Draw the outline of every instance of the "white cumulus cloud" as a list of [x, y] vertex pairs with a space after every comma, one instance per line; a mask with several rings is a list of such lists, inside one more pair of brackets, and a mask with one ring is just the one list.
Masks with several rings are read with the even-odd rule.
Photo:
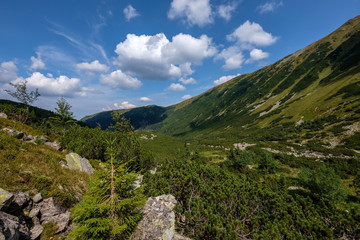
[[192, 96], [188, 94], [186, 95], [185, 95], [181, 98], [184, 100], [190, 99], [191, 97]]
[[186, 85], [191, 84], [195, 84], [198, 82], [193, 78], [192, 77], [185, 79], [186, 78], [181, 78], [178, 80], [182, 83]]
[[213, 22], [212, 11], [211, 6], [209, 0], [172, 0], [170, 10], [168, 11], [168, 15], [169, 19], [174, 19], [178, 18], [183, 20], [191, 26], [193, 25], [197, 25], [201, 27]]
[[226, 82], [234, 78], [235, 77], [237, 76], [235, 75], [229, 75], [227, 76], [223, 76], [218, 79], [214, 81], [214, 83], [216, 86]]
[[250, 59], [246, 60], [246, 63], [252, 63], [252, 62], [267, 58], [269, 57], [269, 53], [265, 52], [262, 51], [262, 50], [254, 48], [250, 52]]
[[190, 35], [184, 34], [179, 34], [173, 37], [171, 42], [169, 41], [163, 32], [152, 36], [144, 35], [138, 36], [134, 34], [128, 34], [126, 40], [118, 44], [115, 51], [119, 55], [115, 63], [119, 65], [124, 72], [141, 77], [142, 79], [153, 80], [166, 80], [173, 79], [188, 75], [192, 73], [191, 64], [200, 64], [203, 59], [212, 56], [216, 53], [216, 49], [213, 45], [211, 39], [205, 35], [203, 35], [199, 38], [195, 38]]
[[143, 84], [138, 79], [130, 76], [124, 73], [120, 70], [117, 70], [110, 73], [111, 74], [103, 75], [103, 73], [100, 77], [100, 82], [114, 88], [119, 88], [125, 90], [134, 89], [138, 89]]
[[140, 99], [139, 100], [143, 102], [150, 102], [153, 100], [147, 97], [140, 97]]
[[2, 62], [0, 66], [0, 82], [4, 82], [6, 83], [12, 81], [14, 81], [17, 77], [17, 73], [18, 69], [15, 64], [14, 62], [10, 61], [6, 62]]
[[217, 12], [219, 16], [220, 17], [228, 21], [231, 19], [232, 15], [232, 14], [235, 10], [237, 6], [236, 2], [231, 4], [228, 4], [220, 5]]
[[186, 87], [178, 83], [172, 83], [168, 88], [168, 90], [177, 91], [182, 91], [186, 90]]
[[273, 1], [271, 2], [267, 2], [258, 6], [257, 9], [261, 15], [262, 14], [272, 12], [273, 12], [278, 8], [284, 5], [282, 1], [278, 2]]
[[273, 44], [277, 41], [277, 37], [272, 36], [272, 34], [264, 31], [262, 27], [257, 23], [253, 22], [253, 23], [247, 20], [246, 22], [241, 25], [232, 33], [226, 36], [229, 41], [235, 41], [241, 44], [248, 44], [258, 46], [268, 46]]
[[231, 47], [224, 49], [217, 55], [215, 59], [223, 59], [225, 62], [226, 63], [222, 66], [224, 70], [230, 70], [238, 68], [240, 68], [243, 63], [244, 63], [245, 59], [243, 54], [240, 48], [236, 46], [231, 46]]
[[132, 104], [127, 101], [123, 101], [120, 105], [118, 103], [114, 103], [115, 108], [118, 109], [127, 109], [134, 108], [137, 106], [133, 104]]
[[102, 64], [97, 60], [92, 61], [94, 62], [87, 63], [89, 62], [85, 62], [77, 64], [76, 63], [76, 68], [80, 70], [92, 71], [97, 72], [105, 72], [109, 70], [109, 67], [107, 65], [103, 64]]
[[30, 67], [31, 70], [41, 69], [45, 69], [45, 64], [41, 58], [41, 56], [39, 52], [37, 52], [37, 57], [31, 56], [31, 61], [32, 63]]
[[87, 88], [83, 88], [81, 85], [80, 79], [76, 78], [70, 78], [66, 76], [62, 75], [56, 78], [51, 75], [46, 76], [39, 72], [34, 72], [31, 76], [25, 79], [19, 78], [13, 82], [20, 82], [27, 81], [27, 86], [30, 88], [38, 88], [41, 95], [50, 96], [86, 96]]
[[124, 14], [127, 21], [129, 21], [133, 18], [138, 17], [136, 16], [140, 16], [140, 15], [137, 11], [132, 5], [128, 5], [123, 11]]
[[[241, 25], [232, 33], [226, 36], [228, 41], [236, 42], [231, 46], [224, 49], [217, 55], [215, 59], [222, 59], [226, 62], [223, 66], [223, 70], [229, 70], [233, 69], [240, 68], [243, 63], [250, 63], [269, 57], [269, 53], [265, 52], [255, 47], [262, 46], [268, 46], [274, 44], [278, 38], [267, 32], [258, 24], [254, 22], [246, 21]], [[250, 58], [246, 60], [244, 56], [243, 51], [250, 51]]]

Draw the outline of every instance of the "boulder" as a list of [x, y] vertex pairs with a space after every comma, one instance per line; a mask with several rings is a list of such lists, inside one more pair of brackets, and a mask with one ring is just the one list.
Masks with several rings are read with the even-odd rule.
[[11, 193], [1, 188], [0, 189], [0, 211], [3, 211], [8, 208], [13, 201], [14, 197], [15, 196]]
[[8, 118], [6, 113], [1, 112], [0, 114], [0, 118]]
[[31, 234], [30, 233], [31, 240], [34, 240], [39, 239], [39, 238], [43, 231], [43, 227], [40, 225], [36, 225], [30, 230]]
[[142, 211], [143, 215], [143, 218], [138, 225], [138, 228], [135, 232], [130, 239], [133, 240], [149, 239], [158, 240], [173, 240], [175, 236], [179, 237], [176, 239], [181, 239], [179, 235], [175, 233], [175, 214], [173, 210], [177, 202], [173, 195], [162, 195], [157, 197], [148, 199]]
[[178, 233], [175, 233], [174, 238], [173, 236], [173, 240], [192, 240], [190, 238], [183, 236]]
[[11, 215], [4, 212], [0, 211], [0, 240], [16, 240], [20, 239], [20, 233], [19, 229], [20, 225], [19, 220], [16, 216]]
[[36, 139], [31, 135], [25, 135], [23, 138], [24, 141], [33, 141]]
[[46, 136], [42, 135], [39, 139], [40, 140], [44, 142], [44, 143], [49, 142], [49, 140]]
[[31, 200], [31, 198], [30, 198], [28, 193], [20, 192], [18, 192], [14, 194], [14, 201], [13, 201], [20, 209], [24, 209], [30, 202]]
[[22, 139], [27, 135], [23, 132], [21, 132], [13, 129], [7, 128], [3, 128], [3, 132], [4, 131], [8, 133], [8, 135], [18, 138], [16, 139]]
[[32, 199], [34, 203], [40, 203], [38, 202], [42, 201], [42, 197], [41, 193], [37, 193], [33, 198], [34, 199]]
[[36, 218], [40, 217], [40, 209], [38, 208], [35, 208], [31, 209], [31, 210], [28, 215], [31, 219], [32, 218], [36, 217]]
[[94, 171], [93, 167], [91, 165], [87, 159], [82, 157], [76, 153], [70, 153], [66, 155], [66, 159], [67, 165], [69, 169], [76, 170], [88, 173], [88, 174], [92, 174]]
[[50, 197], [50, 198], [43, 200], [38, 206], [40, 213], [40, 222], [42, 225], [46, 223], [52, 222], [57, 224], [58, 228], [57, 233], [63, 232], [65, 230], [69, 223], [70, 219], [70, 212], [68, 211], [64, 211], [55, 201], [53, 197]]
[[44, 143], [44, 144], [53, 148], [58, 151], [59, 151], [61, 147], [59, 143], [57, 142], [48, 142], [50, 141]]

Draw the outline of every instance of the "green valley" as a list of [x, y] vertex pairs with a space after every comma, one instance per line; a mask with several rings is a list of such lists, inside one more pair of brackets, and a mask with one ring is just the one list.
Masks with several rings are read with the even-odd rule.
[[[80, 121], [74, 120], [70, 104], [62, 96], [53, 112], [6, 100], [0, 100], [0, 176], [0, 235], [13, 239], [167, 239], [350, 239], [360, 239], [360, 16], [350, 20], [329, 35], [298, 51], [254, 72], [240, 75], [197, 96], [171, 106], [163, 107], [152, 105], [135, 108], [101, 112], [85, 117]], [[148, 226], [150, 230], [144, 235], [140, 226]], [[160, 220], [149, 217], [158, 214]], [[163, 205], [158, 206], [159, 199], [163, 199]]]

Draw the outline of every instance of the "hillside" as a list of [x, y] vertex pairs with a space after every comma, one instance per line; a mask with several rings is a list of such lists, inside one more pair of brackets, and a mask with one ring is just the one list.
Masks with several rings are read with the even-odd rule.
[[[175, 105], [159, 110], [159, 116], [147, 115], [146, 107], [127, 110], [124, 116], [129, 117], [132, 123], [138, 128], [144, 126], [140, 122], [147, 122], [145, 129], [149, 129], [171, 135], [178, 136], [188, 139], [213, 139], [227, 143], [234, 143], [242, 141], [249, 141], [288, 140], [294, 143], [305, 143], [310, 139], [315, 141], [320, 139], [322, 143], [335, 147], [345, 138], [359, 130], [360, 106], [359, 102], [360, 92], [360, 16], [348, 21], [334, 32], [312, 44], [272, 64], [252, 73], [241, 75], [200, 95]], [[99, 121], [104, 126], [108, 125], [110, 113], [101, 113], [82, 119], [87, 123]], [[139, 112], [144, 113], [137, 119]]]

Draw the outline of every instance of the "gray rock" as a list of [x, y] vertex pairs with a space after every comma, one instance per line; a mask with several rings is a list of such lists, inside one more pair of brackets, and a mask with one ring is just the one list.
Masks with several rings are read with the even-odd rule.
[[23, 137], [23, 141], [33, 141], [36, 139], [31, 135], [26, 135]]
[[58, 151], [59, 151], [61, 147], [59, 143], [57, 142], [45, 142], [45, 145], [49, 146], [53, 148]]
[[41, 193], [37, 193], [33, 198], [34, 199], [32, 199], [34, 203], [38, 203], [43, 200], [42, 197]]
[[36, 218], [40, 217], [40, 209], [38, 208], [35, 208], [31, 209], [31, 210], [28, 215], [30, 218], [31, 218], [38, 217]]
[[22, 139], [27, 135], [23, 132], [21, 132], [13, 129], [7, 128], [3, 128], [3, 132], [4, 131], [8, 133], [8, 135], [18, 138], [16, 139]]
[[174, 240], [192, 240], [190, 238], [180, 235], [179, 233], [175, 233], [173, 239]]
[[31, 199], [28, 194], [29, 193], [19, 192], [14, 194], [14, 203], [18, 205], [18, 207], [22, 209], [26, 207], [29, 203], [31, 200]]
[[58, 204], [57, 205], [53, 197], [51, 197], [44, 200], [38, 205], [41, 215], [41, 222], [48, 220], [48, 218], [50, 218], [53, 216], [58, 215], [62, 213], [62, 210]]
[[6, 113], [1, 112], [0, 114], [0, 118], [8, 118]]
[[63, 232], [65, 230], [69, 223], [70, 219], [70, 212], [68, 211], [64, 211], [55, 201], [53, 197], [44, 200], [37, 206], [39, 207], [41, 216], [40, 217], [40, 221], [42, 225], [46, 223], [52, 222], [57, 224], [58, 228], [57, 233]]
[[0, 240], [16, 240], [20, 239], [20, 233], [19, 229], [20, 225], [19, 220], [16, 216], [11, 215], [4, 212], [0, 211]]
[[30, 238], [31, 236], [31, 240], [35, 240], [39, 238], [43, 231], [43, 227], [40, 225], [35, 225], [30, 231], [31, 233]]
[[143, 175], [140, 174], [138, 175], [136, 180], [133, 184], [136, 189], [142, 186], [141, 185], [141, 184], [143, 180]]
[[135, 232], [130, 239], [135, 240], [150, 239], [155, 240], [159, 239], [164, 240], [173, 240], [175, 236], [179, 237], [176, 239], [181, 239], [179, 234], [175, 235], [175, 214], [173, 210], [177, 202], [173, 195], [162, 195], [157, 197], [148, 199], [142, 211], [143, 213], [143, 218], [138, 225], [138, 228]]
[[94, 169], [86, 158], [81, 158], [81, 156], [76, 153], [70, 153], [66, 155], [66, 159], [67, 165], [69, 168], [69, 169], [76, 170], [88, 173], [88, 174], [92, 174], [94, 171]]
[[61, 167], [66, 168], [68, 168], [67, 162], [63, 160], [62, 160], [58, 163], [60, 163]]
[[3, 211], [10, 206], [11, 203], [13, 202], [14, 196], [13, 194], [1, 188], [0, 189], [0, 210]]
[[43, 143], [49, 142], [49, 139], [43, 135], [39, 138], [39, 139], [43, 141], [45, 142]]

